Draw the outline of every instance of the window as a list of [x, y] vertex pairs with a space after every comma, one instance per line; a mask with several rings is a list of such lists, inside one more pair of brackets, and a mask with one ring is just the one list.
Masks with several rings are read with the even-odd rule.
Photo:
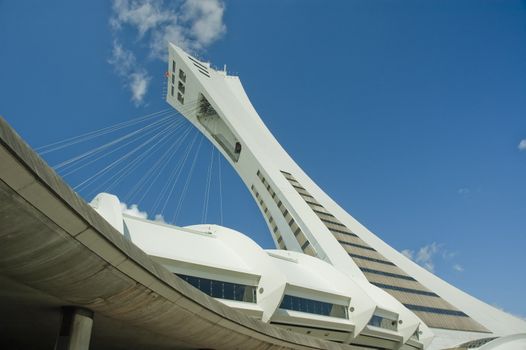
[[376, 274], [385, 276], [397, 278], [412, 281], [416, 281], [415, 279], [409, 276], [392, 273], [368, 268], [360, 268], [362, 272]]
[[186, 75], [184, 71], [180, 69], [179, 70], [179, 77], [182, 82], [186, 82]]
[[288, 224], [291, 232], [293, 233], [302, 249], [305, 254], [312, 256], [317, 256], [317, 252], [313, 246], [308, 240], [301, 230], [301, 229], [287, 209], [284, 204], [276, 195], [276, 194], [259, 169], [257, 175], [261, 181], [262, 185], [266, 186], [268, 193], [273, 197], [274, 201], [280, 210], [285, 220]]
[[404, 306], [413, 311], [417, 311], [424, 312], [439, 314], [447, 315], [464, 317], [468, 317], [469, 316], [460, 311], [456, 310], [443, 309], [418, 305], [408, 304], [404, 304]]
[[175, 74], [176, 70], [176, 65], [175, 61], [172, 61], [172, 72], [174, 72]]
[[280, 305], [281, 309], [296, 311], [320, 315], [332, 317], [348, 319], [347, 309], [346, 306], [334, 304], [326, 302], [304, 298], [289, 295], [285, 295]]
[[388, 265], [395, 266], [396, 266], [395, 264], [389, 261], [373, 258], [365, 256], [352, 253], [348, 253], [350, 257], [361, 259], [375, 262]]
[[175, 74], [172, 74], [172, 84], [175, 84]]
[[369, 282], [372, 284], [383, 289], [388, 289], [400, 291], [408, 293], [430, 296], [434, 297], [438, 297], [438, 295], [432, 292], [423, 290], [419, 290], [415, 289], [396, 286], [375, 282]]
[[239, 301], [244, 302], [255, 303], [257, 302], [256, 293], [256, 286], [251, 286], [209, 279], [181, 274], [176, 274], [181, 278], [191, 285], [209, 296], [216, 298]]
[[178, 83], [178, 89], [183, 95], [185, 92], [185, 86], [180, 80]]
[[177, 98], [180, 103], [183, 104], [184, 104], [184, 98], [179, 91], [177, 94]]
[[343, 245], [346, 245], [355, 247], [363, 249], [366, 249], [371, 251], [375, 251], [375, 249], [367, 246], [350, 242], [342, 241], [343, 240], [338, 240], [339, 243]]
[[171, 89], [171, 96], [174, 96], [174, 87], [172, 84]]
[[398, 324], [397, 320], [395, 320], [387, 318], [374, 314], [368, 323], [368, 325], [381, 328], [393, 330], [397, 331], [397, 324]]

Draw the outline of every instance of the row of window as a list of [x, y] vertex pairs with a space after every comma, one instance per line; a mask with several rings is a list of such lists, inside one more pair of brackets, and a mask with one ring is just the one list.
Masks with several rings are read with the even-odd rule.
[[283, 240], [283, 238], [279, 230], [275, 221], [266, 205], [261, 197], [259, 193], [256, 189], [254, 185], [253, 186], [252, 184], [251, 189], [263, 212], [268, 222], [272, 229], [273, 234], [280, 249], [286, 250], [286, 246]]
[[330, 231], [334, 234], [335, 233], [337, 233], [354, 237], [359, 237], [356, 234], [347, 229], [348, 230], [342, 230], [330, 227], [328, 227], [329, 231]]
[[396, 274], [394, 273], [382, 271], [377, 270], [363, 267], [362, 269], [361, 267], [362, 272], [367, 273], [369, 273], [381, 275], [391, 277], [408, 280], [412, 281], [416, 281], [415, 279], [407, 275]]
[[209, 296], [216, 298], [239, 301], [244, 302], [255, 303], [257, 302], [256, 291], [257, 287], [215, 280], [192, 276], [181, 274], [176, 274], [181, 278], [191, 285]]
[[375, 251], [375, 249], [368, 246], [354, 243], [350, 242], [342, 241], [343, 240], [338, 240], [339, 243], [343, 245], [347, 245], [363, 249], [372, 250], [370, 251]]
[[404, 306], [413, 311], [417, 311], [424, 312], [439, 314], [456, 316], [465, 317], [469, 317], [468, 315], [458, 310], [443, 309], [419, 305], [409, 304], [404, 304]]
[[276, 194], [259, 169], [257, 175], [263, 185], [267, 190], [270, 196], [271, 196], [281, 212], [285, 220], [288, 224], [291, 231], [294, 235], [300, 246], [305, 254], [313, 256], [318, 256], [314, 248], [310, 243], [305, 235], [288, 210]]
[[330, 224], [345, 228], [347, 229], [347, 227], [336, 219], [332, 219], [330, 220], [326, 218], [323, 218], [321, 217], [317, 214], [321, 221], [322, 221], [326, 224]]
[[304, 198], [304, 200], [308, 203], [310, 207], [314, 206], [319, 208], [323, 208], [324, 210], [324, 207], [312, 198]]
[[[185, 72], [181, 69], [179, 69], [179, 80], [177, 86], [178, 91], [177, 94], [177, 100], [182, 104], [184, 104], [184, 96], [185, 90], [186, 76]], [[171, 96], [173, 97], [175, 96], [176, 68], [176, 63], [173, 59], [172, 64], [171, 85]]]
[[281, 171], [281, 172], [298, 193], [307, 203], [318, 217], [325, 225], [329, 231], [330, 231], [334, 234], [335, 232], [356, 237], [359, 237], [348, 229], [345, 225], [340, 222], [321, 205], [314, 198], [300, 183], [295, 179], [293, 175], [285, 171]]
[[314, 210], [314, 211], [320, 218], [320, 219], [322, 218], [330, 222], [336, 222], [337, 224], [337, 220], [332, 214], [323, 212], [323, 211], [318, 210]]
[[[386, 259], [373, 248], [369, 246], [347, 227], [337, 219], [312, 197], [298, 181], [290, 173], [282, 171], [282, 173], [293, 187], [307, 203], [318, 217], [346, 250], [361, 270], [365, 273], [380, 275], [397, 279], [401, 285], [408, 284], [404, 281], [410, 281], [420, 286], [423, 290], [416, 289], [379, 283], [373, 283], [382, 288], [388, 290], [395, 290], [406, 293], [434, 297], [428, 301], [434, 303], [439, 296], [427, 290], [417, 281], [398, 268], [391, 262]], [[440, 314], [458, 316], [466, 316], [460, 311], [448, 308], [442, 309], [440, 308], [408, 304], [410, 309], [436, 315]], [[399, 270], [399, 273], [385, 271], [368, 268], [366, 260], [387, 265], [394, 266], [391, 269]], [[440, 327], [441, 323], [437, 319], [424, 314], [420, 316], [425, 318], [426, 323], [431, 326], [435, 325]], [[345, 239], [339, 235], [353, 236], [354, 243], [344, 242]], [[351, 247], [368, 250], [356, 254], [357, 250]], [[372, 251], [377, 257], [370, 256], [367, 251]], [[396, 280], [391, 283], [397, 284]], [[400, 296], [394, 295], [398, 298]]]
[[435, 297], [439, 297], [437, 294], [429, 291], [413, 289], [411, 288], [402, 287], [390, 285], [376, 282], [369, 282], [372, 284], [383, 289], [387, 289], [405, 292], [414, 294], [430, 296]]
[[395, 264], [389, 261], [379, 259], [361, 255], [356, 254], [352, 253], [348, 253], [350, 257], [361, 259], [375, 262], [388, 265], [395, 266], [396, 266]]
[[339, 318], [348, 319], [347, 307], [342, 305], [334, 304], [317, 300], [310, 299], [294, 296], [288, 295], [284, 295], [280, 307], [282, 309], [290, 310], [326, 316]]

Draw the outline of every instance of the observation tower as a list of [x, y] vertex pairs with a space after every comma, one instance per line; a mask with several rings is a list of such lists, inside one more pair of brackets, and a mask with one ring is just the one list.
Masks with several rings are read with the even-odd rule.
[[[249, 190], [259, 207], [278, 250], [300, 253], [322, 260], [362, 289], [372, 302], [368, 307], [377, 320], [391, 320], [396, 326], [394, 331], [406, 341], [416, 334], [425, 339], [435, 336], [430, 348], [445, 348], [472, 340], [507, 336], [526, 332], [526, 322], [493, 307], [456, 288], [418, 265], [387, 244], [361, 224], [334, 201], [302, 170], [283, 148], [265, 125], [247, 96], [238, 77], [229, 75], [224, 71], [213, 69], [209, 63], [200, 61], [175, 45], [169, 44], [167, 102], [193, 124], [225, 157]], [[350, 310], [354, 310], [351, 295]]]

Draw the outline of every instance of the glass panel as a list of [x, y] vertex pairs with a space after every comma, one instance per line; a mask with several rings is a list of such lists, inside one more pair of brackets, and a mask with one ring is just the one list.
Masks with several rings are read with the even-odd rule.
[[255, 303], [257, 302], [256, 293], [256, 286], [250, 286], [215, 280], [185, 275], [181, 274], [176, 274], [181, 278], [193, 286], [211, 297], [246, 302]]
[[295, 296], [285, 295], [280, 305], [280, 308], [283, 309], [315, 314], [333, 317], [348, 319], [347, 309], [345, 306], [336, 304], [329, 303], [321, 301], [298, 297]]
[[217, 298], [224, 298], [223, 288], [224, 282], [210, 280], [211, 286], [211, 292], [210, 296]]
[[182, 82], [186, 82], [186, 75], [184, 71], [180, 69], [179, 70], [179, 78], [180, 78]]
[[185, 91], [185, 87], [184, 85], [180, 80], [178, 83], [178, 90], [182, 92], [180, 93], [183, 93], [184, 95]]
[[380, 315], [373, 315], [368, 324], [372, 326], [387, 329], [393, 330], [397, 330], [397, 321], [379, 316]]

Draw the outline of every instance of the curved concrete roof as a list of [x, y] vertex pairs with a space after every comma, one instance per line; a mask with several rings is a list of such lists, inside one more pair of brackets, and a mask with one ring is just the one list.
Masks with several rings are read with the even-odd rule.
[[[330, 349], [346, 349], [348, 345], [338, 344], [292, 333], [246, 316], [197, 291], [148, 257], [144, 252], [131, 243], [73, 192], [53, 170], [0, 118], [0, 223], [0, 277], [4, 283], [2, 290], [2, 303], [24, 303], [27, 310], [21, 313], [6, 304], [2, 304], [3, 316], [11, 318], [11, 322], [2, 324], [2, 331], [33, 348], [47, 348], [45, 339], [54, 338], [59, 328], [53, 329], [51, 320], [57, 321], [60, 305], [75, 305], [89, 308], [95, 312], [95, 327], [93, 343], [98, 348], [118, 348], [127, 347], [142, 348], [173, 348]], [[48, 338], [27, 337], [26, 333], [39, 328]], [[106, 328], [96, 328], [99, 319]]]

